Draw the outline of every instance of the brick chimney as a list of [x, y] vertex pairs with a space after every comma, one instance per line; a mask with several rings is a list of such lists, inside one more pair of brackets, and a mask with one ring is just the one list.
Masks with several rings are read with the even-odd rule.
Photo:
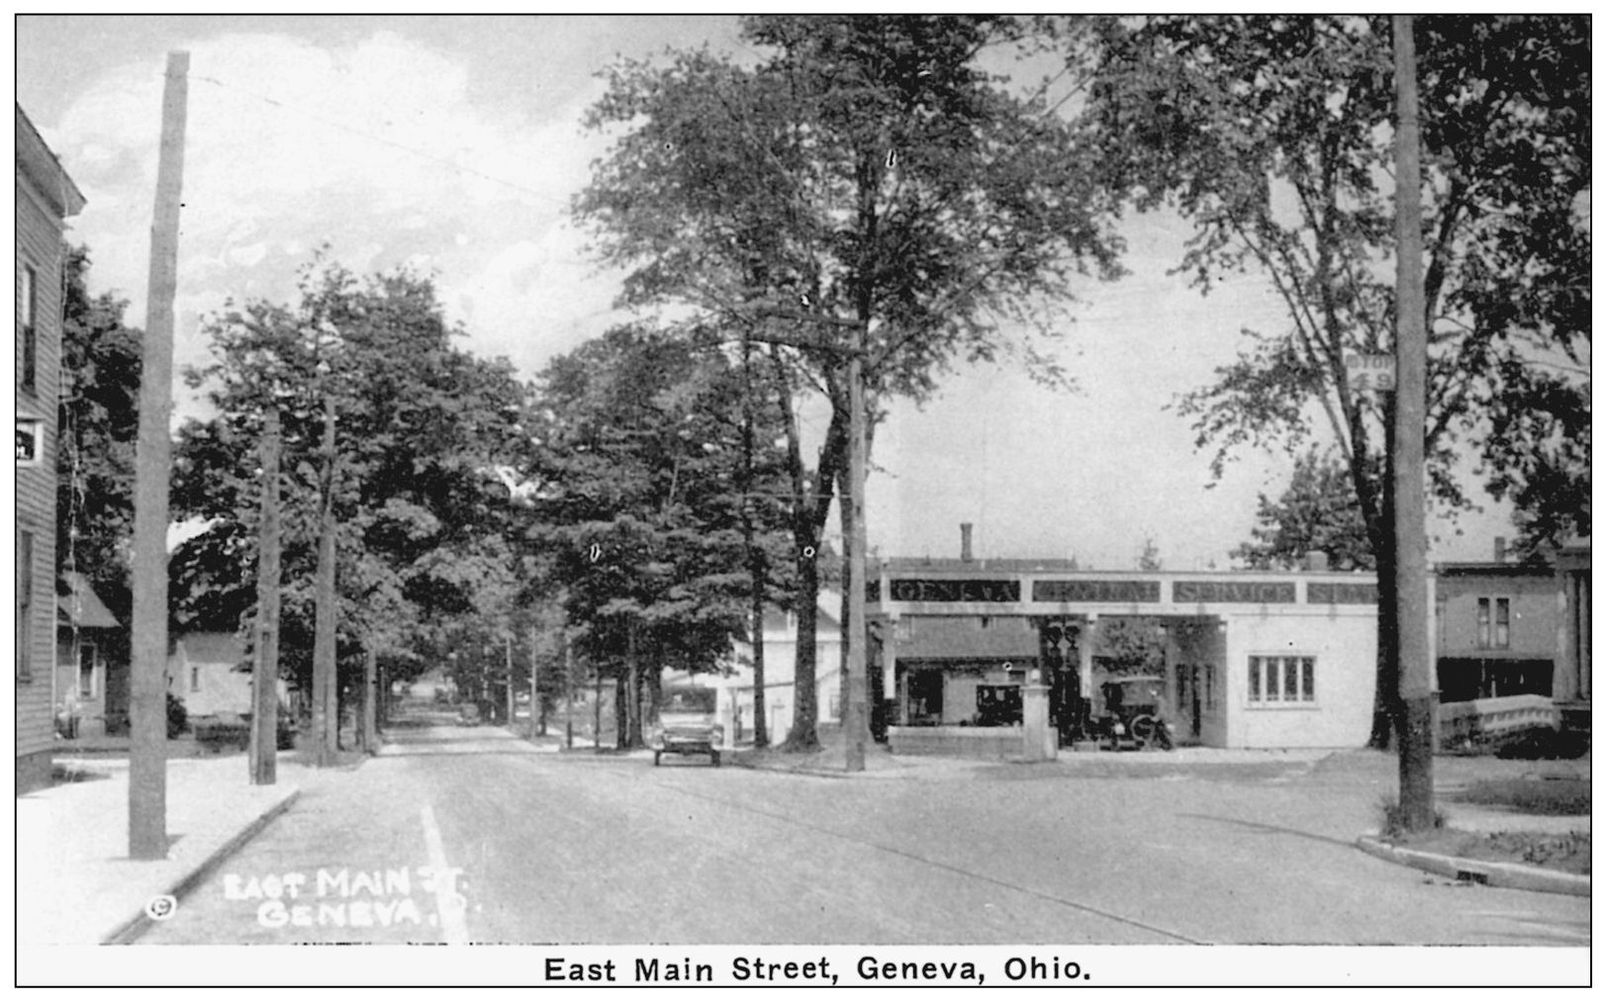
[[973, 561], [972, 542], [973, 523], [961, 523], [961, 561], [968, 562]]
[[1508, 548], [1506, 538], [1501, 536], [1494, 537], [1494, 561], [1498, 563], [1505, 563], [1508, 555]]

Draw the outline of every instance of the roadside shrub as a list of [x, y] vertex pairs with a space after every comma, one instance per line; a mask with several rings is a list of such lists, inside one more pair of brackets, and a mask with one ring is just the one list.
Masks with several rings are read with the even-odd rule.
[[188, 730], [188, 714], [183, 700], [169, 692], [166, 696], [167, 735], [169, 739], [177, 738]]
[[1576, 759], [1584, 756], [1589, 749], [1589, 737], [1585, 732], [1570, 730], [1557, 730], [1546, 727], [1536, 727], [1493, 740], [1494, 753], [1498, 758], [1513, 759], [1538, 760]]
[[244, 750], [249, 746], [250, 724], [234, 721], [207, 720], [196, 724], [193, 729], [197, 744], [207, 752], [216, 753], [229, 749]]
[[1523, 778], [1479, 780], [1455, 796], [1459, 801], [1472, 804], [1505, 806], [1528, 814], [1553, 816], [1586, 815], [1591, 811], [1590, 782], [1579, 779], [1547, 779]]

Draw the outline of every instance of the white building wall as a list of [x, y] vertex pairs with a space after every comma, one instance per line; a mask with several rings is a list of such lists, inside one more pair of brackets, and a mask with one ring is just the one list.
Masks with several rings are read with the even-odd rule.
[[[1227, 676], [1228, 746], [1244, 748], [1301, 748], [1362, 747], [1369, 737], [1373, 711], [1376, 640], [1373, 608], [1365, 615], [1337, 612], [1318, 606], [1310, 616], [1287, 613], [1271, 617], [1229, 616], [1226, 644]], [[1313, 702], [1253, 702], [1249, 697], [1249, 664], [1252, 656], [1311, 657], [1316, 660]]]

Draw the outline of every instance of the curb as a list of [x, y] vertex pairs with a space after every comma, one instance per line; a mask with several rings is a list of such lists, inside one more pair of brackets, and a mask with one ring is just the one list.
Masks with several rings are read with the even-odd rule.
[[[203, 882], [225, 861], [234, 854], [278, 817], [289, 809], [302, 793], [299, 787], [270, 807], [202, 861], [187, 874], [178, 878], [165, 892], [175, 900], [183, 898]], [[131, 945], [156, 922], [143, 908], [136, 915], [116, 927], [100, 940], [101, 945]]]
[[1397, 847], [1384, 842], [1374, 834], [1364, 834], [1356, 840], [1357, 847], [1375, 857], [1464, 882], [1515, 889], [1591, 897], [1590, 877], [1519, 864], [1477, 860]]

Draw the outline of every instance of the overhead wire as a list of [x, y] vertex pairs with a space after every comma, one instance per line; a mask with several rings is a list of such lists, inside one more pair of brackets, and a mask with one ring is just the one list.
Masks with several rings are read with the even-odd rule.
[[565, 208], [569, 207], [567, 201], [544, 193], [524, 185], [466, 166], [454, 160], [362, 129], [272, 97], [208, 76], [192, 74], [191, 79], [210, 84], [221, 89], [250, 97], [294, 115], [310, 119], [343, 132], [408, 153], [412, 155], [447, 167], [460, 173], [477, 177], [516, 190], [550, 204]]

